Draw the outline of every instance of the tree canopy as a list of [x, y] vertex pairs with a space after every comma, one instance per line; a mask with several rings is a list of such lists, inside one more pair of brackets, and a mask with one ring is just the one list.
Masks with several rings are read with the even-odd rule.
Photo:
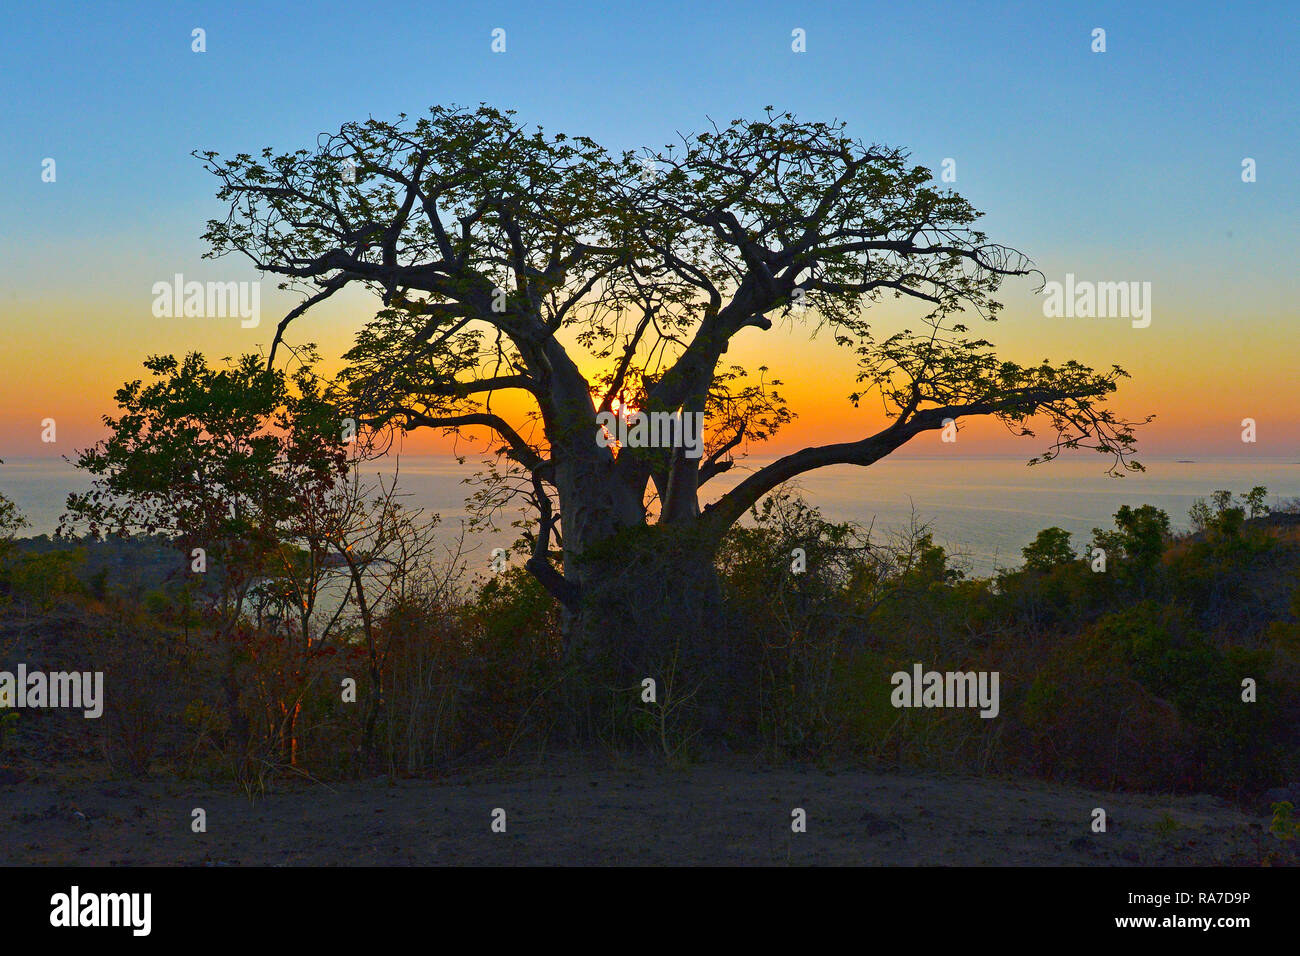
[[[482, 105], [475, 109], [435, 107], [422, 117], [347, 123], [312, 149], [237, 155], [197, 154], [218, 180], [230, 213], [207, 227], [212, 256], [238, 252], [304, 296], [277, 326], [271, 359], [291, 322], [350, 284], [373, 289], [382, 305], [358, 336], [343, 379], [349, 401], [372, 428], [491, 429], [508, 464], [497, 474], [502, 495], [526, 498], [537, 515], [530, 569], [572, 609], [582, 600], [581, 553], [627, 528], [648, 523], [691, 529], [707, 553], [762, 496], [797, 475], [832, 464], [870, 465], [923, 432], [964, 416], [993, 416], [1026, 436], [1036, 415], [1055, 433], [1040, 461], [1066, 448], [1091, 447], [1111, 457], [1113, 472], [1132, 468], [1133, 425], [1104, 406], [1124, 371], [1092, 369], [1078, 363], [1022, 365], [998, 359], [990, 343], [968, 333], [962, 314], [996, 320], [1000, 282], [1033, 272], [1029, 259], [977, 229], [978, 211], [901, 151], [853, 139], [842, 124], [804, 121], [770, 108], [758, 119], [711, 127], [657, 150], [613, 152], [586, 138], [525, 128], [509, 112]], [[872, 434], [785, 454], [702, 507], [701, 487], [788, 423], [792, 414], [766, 371], [726, 365], [728, 346], [745, 329], [768, 331], [782, 318], [826, 330], [859, 364], [853, 401], [879, 401], [890, 423]], [[613, 407], [705, 415], [707, 452], [696, 461], [678, 447], [615, 450], [595, 442], [594, 416]], [[886, 294], [915, 301], [925, 308], [920, 327], [876, 340], [866, 308]], [[526, 397], [528, 413], [509, 421], [493, 400], [507, 391]]]

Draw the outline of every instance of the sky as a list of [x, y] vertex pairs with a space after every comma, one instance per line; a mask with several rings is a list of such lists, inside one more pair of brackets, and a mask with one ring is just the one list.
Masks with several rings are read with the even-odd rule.
[[[213, 359], [267, 346], [278, 317], [295, 303], [265, 281], [260, 327], [244, 329], [237, 318], [155, 318], [152, 286], [182, 273], [187, 280], [256, 280], [247, 261], [202, 259], [205, 222], [223, 213], [213, 181], [190, 152], [305, 148], [346, 121], [420, 113], [432, 105], [490, 103], [551, 132], [585, 134], [614, 150], [662, 146], [711, 122], [758, 116], [768, 104], [810, 120], [843, 120], [854, 137], [911, 150], [913, 161], [939, 172], [950, 158], [955, 189], [984, 213], [983, 230], [1029, 255], [1048, 280], [1150, 283], [1150, 325], [1136, 329], [1128, 318], [1047, 317], [1033, 278], [1008, 282], [1000, 322], [975, 329], [1018, 363], [1070, 359], [1131, 372], [1112, 405], [1126, 417], [1158, 416], [1139, 433], [1142, 452], [1156, 456], [1294, 457], [1300, 445], [1297, 408], [1294, 244], [1300, 217], [1300, 84], [1296, 84], [1300, 15], [1295, 4], [781, 3], [693, 1], [629, 5], [566, 3], [41, 3], [10, 6], [0, 44], [0, 203], [5, 219], [0, 242], [0, 458], [67, 455], [97, 439], [115, 388], [140, 374], [145, 355], [200, 350]], [[851, 407], [852, 362], [826, 341], [798, 329], [744, 332], [727, 359], [772, 368], [799, 418], [771, 451], [862, 437], [870, 423]], [[316, 341], [328, 358], [340, 356], [377, 304], [359, 293], [338, 298], [298, 322], [291, 339]], [[1043, 443], [1011, 439], [1000, 426], [972, 421], [956, 445], [968, 454], [1036, 454]], [[888, 301], [873, 308], [878, 330], [894, 330], [907, 317]], [[414, 435], [408, 451], [446, 450], [436, 437]], [[934, 454], [939, 437], [931, 432], [911, 450]], [[1256, 421], [1256, 443], [1241, 441], [1245, 418]], [[492, 52], [492, 30], [505, 30], [506, 52]], [[46, 418], [56, 421], [55, 441], [41, 441]], [[193, 30], [203, 29], [206, 51], [193, 52]], [[795, 30], [804, 31], [806, 52], [792, 50]], [[1105, 30], [1105, 52], [1093, 52], [1097, 28]], [[1255, 181], [1242, 181], [1245, 160], [1254, 160]]]

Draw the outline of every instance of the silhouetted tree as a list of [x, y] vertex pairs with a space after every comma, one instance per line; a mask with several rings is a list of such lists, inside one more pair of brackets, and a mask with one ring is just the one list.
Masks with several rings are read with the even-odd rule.
[[1049, 527], [1038, 532], [1034, 542], [1022, 549], [1026, 570], [1045, 571], [1061, 565], [1067, 564], [1077, 558], [1070, 544], [1071, 533], [1058, 527]]
[[[992, 320], [1000, 307], [992, 297], [1004, 277], [1028, 275], [1028, 260], [975, 228], [978, 212], [897, 149], [864, 145], [837, 126], [777, 113], [709, 129], [658, 151], [611, 153], [589, 139], [524, 129], [510, 113], [484, 106], [474, 110], [434, 107], [426, 117], [349, 123], [311, 149], [219, 159], [214, 151], [197, 154], [218, 180], [230, 214], [207, 225], [212, 255], [239, 252], [305, 297], [278, 325], [275, 346], [292, 321], [351, 284], [370, 288], [384, 306], [359, 335], [345, 377], [351, 397], [371, 426], [492, 431], [506, 462], [495, 475], [495, 505], [519, 495], [534, 511], [529, 568], [569, 612], [571, 642], [591, 654], [612, 653], [635, 665], [657, 639], [704, 639], [717, 612], [712, 559], [727, 529], [772, 489], [801, 474], [833, 464], [871, 465], [920, 434], [967, 416], [992, 416], [1025, 435], [1030, 417], [1041, 416], [1056, 435], [1043, 458], [1083, 445], [1113, 455], [1113, 468], [1131, 468], [1132, 427], [1103, 406], [1123, 370], [1097, 371], [1074, 362], [1022, 366], [1002, 359], [952, 318], [965, 309]], [[771, 331], [776, 317], [830, 330], [834, 341], [859, 359], [857, 401], [878, 398], [889, 422], [877, 431], [783, 455], [706, 504], [701, 490], [750, 446], [770, 438], [791, 417], [773, 384], [722, 362], [737, 336]], [[685, 447], [611, 449], [598, 440], [597, 414], [615, 409], [704, 414], [708, 424], [704, 450], [692, 458]], [[887, 293], [923, 304], [925, 330], [874, 339], [863, 308]], [[521, 395], [527, 410], [510, 420], [501, 394]]]

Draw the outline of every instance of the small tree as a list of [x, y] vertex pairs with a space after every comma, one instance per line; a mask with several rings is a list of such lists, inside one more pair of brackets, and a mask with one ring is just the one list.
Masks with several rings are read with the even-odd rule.
[[0, 492], [0, 561], [4, 560], [12, 549], [14, 538], [17, 532], [28, 525], [28, 521], [14, 502], [4, 494]]
[[1235, 497], [1230, 490], [1215, 490], [1209, 503], [1198, 497], [1189, 510], [1189, 517], [1193, 530], [1199, 533], [1209, 532], [1222, 537], [1233, 537], [1240, 531], [1245, 521], [1267, 516], [1271, 510], [1265, 503], [1268, 489], [1264, 486], [1254, 486], [1243, 496]]
[[[17, 532], [28, 525], [27, 520], [13, 501], [0, 492], [0, 584], [3, 584], [3, 578], [7, 576], [11, 556], [14, 549], [14, 538]], [[11, 599], [6, 595], [0, 592], [0, 606], [3, 606]]]
[[1026, 570], [1037, 571], [1048, 571], [1056, 567], [1071, 563], [1076, 557], [1070, 543], [1071, 533], [1058, 527], [1050, 527], [1040, 531], [1036, 537], [1034, 542], [1022, 549]]
[[[264, 615], [268, 600], [279, 601], [278, 621], [297, 621], [297, 659], [303, 660], [319, 647], [311, 625], [331, 530], [327, 522], [331, 504], [349, 471], [349, 447], [336, 409], [327, 400], [311, 366], [316, 354], [307, 348], [293, 373], [267, 368], [263, 356], [248, 354], [222, 368], [210, 368], [202, 355], [148, 357], [144, 364], [154, 380], [128, 382], [114, 396], [121, 413], [103, 418], [111, 436], [79, 454], [76, 464], [94, 476], [91, 491], [69, 496], [60, 534], [85, 526], [91, 535], [159, 534], [171, 540], [182, 552], [189, 591], [216, 594], [208, 606], [214, 617], [214, 637], [227, 648], [225, 687], [232, 724], [246, 755], [250, 732], [240, 710], [235, 648], [229, 639], [246, 612], [256, 604]], [[282, 701], [285, 756], [292, 762], [297, 702]], [[202, 590], [196, 582], [212, 580], [216, 586]]]
[[1139, 572], [1149, 571], [1158, 563], [1171, 534], [1170, 522], [1167, 513], [1151, 505], [1143, 505], [1135, 509], [1125, 504], [1116, 513], [1114, 517], [1117, 530], [1109, 531], [1098, 528], [1093, 529], [1093, 547], [1105, 550], [1107, 554], [1124, 558], [1129, 566]]
[[385, 708], [384, 674], [389, 642], [380, 636], [379, 616], [388, 610], [403, 605], [414, 590], [430, 589], [441, 594], [453, 589], [460, 571], [459, 552], [454, 554], [441, 578], [429, 579], [427, 561], [434, 547], [434, 532], [440, 520], [436, 514], [424, 520], [422, 510], [405, 508], [397, 499], [398, 475], [370, 490], [363, 483], [355, 468], [332, 502], [326, 522], [328, 540], [347, 569], [348, 590], [340, 609], [350, 600], [355, 603], [365, 644], [370, 691], [368, 697], [361, 744], [361, 760], [372, 769], [376, 753], [376, 728]]

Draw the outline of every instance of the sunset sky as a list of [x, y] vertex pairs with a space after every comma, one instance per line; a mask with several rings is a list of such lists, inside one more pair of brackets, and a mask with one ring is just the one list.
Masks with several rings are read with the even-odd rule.
[[[1293, 252], [1300, 215], [1300, 114], [1291, 49], [1299, 32], [1294, 4], [1089, 4], [1044, 15], [1043, 4], [701, 2], [634, 4], [539, 4], [523, 12], [492, 3], [314, 3], [309, 18], [264, 4], [26, 4], [10, 8], [0, 46], [3, 103], [0, 202], [6, 214], [0, 276], [5, 338], [0, 354], [0, 458], [66, 455], [101, 436], [98, 418], [147, 354], [201, 350], [213, 359], [267, 346], [280, 315], [295, 303], [264, 280], [261, 327], [243, 330], [238, 319], [154, 318], [151, 287], [177, 273], [196, 280], [256, 280], [245, 260], [202, 260], [204, 223], [224, 211], [191, 149], [243, 152], [304, 148], [345, 121], [420, 113], [433, 104], [492, 105], [516, 110], [520, 122], [592, 138], [614, 150], [662, 145], [709, 122], [759, 116], [768, 103], [808, 120], [845, 120], [852, 136], [906, 149], [938, 175], [945, 157], [955, 159], [955, 189], [985, 213], [984, 231], [1028, 254], [1048, 279], [1151, 282], [1152, 322], [1141, 330], [1122, 318], [1046, 318], [1033, 278], [1007, 282], [1002, 320], [975, 328], [1015, 362], [1072, 359], [1131, 371], [1114, 406], [1129, 417], [1158, 416], [1141, 434], [1142, 450], [1157, 456], [1294, 456], [1300, 450], [1295, 313], [1300, 279]], [[800, 417], [773, 451], [862, 436], [875, 420], [850, 406], [852, 358], [797, 330], [743, 333], [727, 360], [772, 368]], [[295, 325], [292, 341], [313, 340], [336, 359], [377, 302], [358, 293], [328, 303]], [[969, 454], [1035, 454], [1041, 447], [972, 421], [958, 444]], [[891, 300], [876, 307], [875, 323], [886, 335], [905, 319]], [[437, 451], [446, 443], [413, 435], [408, 451]], [[1258, 444], [1241, 443], [1241, 419], [1258, 422]], [[58, 442], [40, 441], [44, 418], [58, 421]], [[491, 31], [506, 30], [507, 52], [491, 52]], [[190, 51], [194, 28], [206, 30], [206, 53]], [[806, 30], [807, 53], [791, 51], [794, 29]], [[1245, 158], [1256, 160], [1257, 182], [1241, 180]], [[1106, 53], [1091, 52], [1097, 27], [1106, 30]], [[56, 181], [41, 180], [46, 158], [56, 161]]]

